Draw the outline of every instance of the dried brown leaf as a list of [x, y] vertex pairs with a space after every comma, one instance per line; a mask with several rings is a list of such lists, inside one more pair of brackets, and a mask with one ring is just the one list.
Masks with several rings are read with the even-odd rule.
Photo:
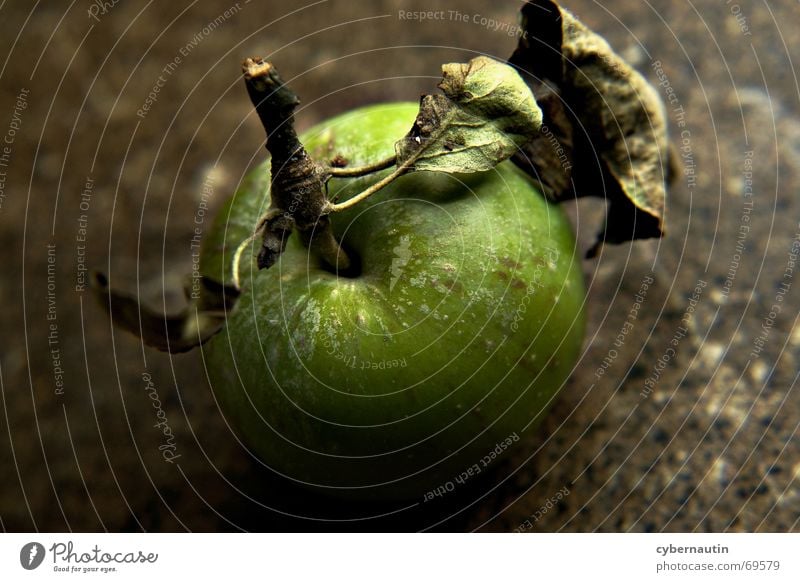
[[94, 296], [109, 315], [113, 323], [140, 338], [145, 345], [172, 353], [180, 353], [188, 351], [198, 346], [221, 330], [225, 323], [227, 311], [232, 309], [239, 295], [239, 291], [229, 286], [218, 283], [206, 277], [199, 279], [199, 288], [187, 292], [188, 304], [182, 312], [172, 315], [167, 315], [154, 311], [143, 305], [134, 296], [110, 288], [107, 277], [103, 273], [95, 272], [92, 279], [92, 288]]
[[663, 220], [666, 192], [671, 166], [664, 105], [655, 89], [611, 48], [605, 40], [582, 24], [576, 17], [552, 0], [527, 1], [521, 11], [523, 33], [509, 63], [519, 68], [531, 88], [543, 113], [543, 123], [539, 135], [513, 161], [539, 180], [546, 195], [557, 201], [584, 196], [605, 197], [609, 203], [605, 224], [589, 254], [593, 257], [603, 243], [619, 243], [642, 238], [662, 237], [664, 233]]

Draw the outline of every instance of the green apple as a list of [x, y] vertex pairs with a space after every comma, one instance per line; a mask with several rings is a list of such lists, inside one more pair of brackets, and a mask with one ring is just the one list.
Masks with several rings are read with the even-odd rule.
[[[378, 194], [350, 210], [332, 215], [335, 235], [357, 264], [346, 276], [327, 269], [293, 236], [277, 265], [259, 272], [253, 260], [241, 261], [242, 293], [223, 330], [201, 348], [213, 389], [227, 418], [257, 455], [275, 471], [308, 487], [365, 499], [392, 498], [430, 499], [501, 463], [509, 448], [520, 446], [546, 413], [577, 359], [583, 342], [585, 291], [571, 227], [560, 208], [547, 202], [530, 178], [508, 161], [490, 171], [466, 175], [419, 172], [400, 177]], [[415, 103], [370, 106], [344, 114], [309, 130], [301, 138], [313, 158], [352, 166], [368, 165], [392, 155], [395, 142], [410, 129], [418, 109]], [[266, 161], [253, 171], [221, 212], [204, 242], [201, 271], [212, 279], [230, 281], [232, 253], [250, 234], [269, 203], [269, 166]], [[386, 171], [360, 178], [330, 180], [329, 195], [342, 201], [386, 175]]]

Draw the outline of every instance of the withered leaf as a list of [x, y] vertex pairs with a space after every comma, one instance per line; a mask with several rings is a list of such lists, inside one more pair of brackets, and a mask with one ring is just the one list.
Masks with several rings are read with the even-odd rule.
[[467, 64], [453, 63], [442, 65], [443, 77], [439, 87], [445, 95], [426, 95], [421, 98], [419, 113], [409, 134], [396, 143], [397, 164], [413, 170], [468, 173], [488, 170], [518, 152], [519, 148], [537, 135], [541, 120], [541, 112], [529, 88], [513, 67], [481, 55]]
[[536, 138], [522, 148], [524, 152], [512, 158], [518, 165], [539, 180], [546, 195], [557, 202], [586, 195], [606, 198], [609, 204], [605, 224], [588, 256], [595, 256], [603, 243], [620, 243], [636, 239], [658, 237], [664, 234], [663, 220], [666, 189], [674, 163], [668, 141], [665, 108], [657, 91], [637, 72], [610, 48], [607, 42], [580, 22], [575, 16], [552, 0], [531, 0], [521, 8], [522, 33], [517, 49], [508, 61], [521, 71], [543, 112], [542, 126]]
[[164, 351], [179, 353], [188, 351], [198, 346], [221, 330], [224, 325], [227, 311], [232, 309], [240, 292], [233, 287], [218, 283], [206, 277], [200, 277], [199, 286], [194, 286], [191, 293], [185, 289], [189, 302], [185, 309], [179, 313], [172, 315], [158, 313], [142, 305], [135, 297], [110, 288], [107, 277], [103, 273], [95, 272], [92, 278], [92, 287], [93, 293], [100, 304], [108, 313], [113, 323], [140, 338], [145, 345]]

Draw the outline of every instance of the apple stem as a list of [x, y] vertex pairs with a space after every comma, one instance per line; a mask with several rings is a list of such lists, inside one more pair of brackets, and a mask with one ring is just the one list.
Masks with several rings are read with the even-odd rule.
[[245, 249], [262, 234], [263, 223], [260, 223], [257, 229], [252, 234], [239, 244], [234, 254], [232, 262], [232, 280], [234, 288], [241, 291], [241, 286], [239, 273], [240, 267], [241, 257]]
[[397, 157], [394, 155], [390, 157], [372, 164], [362, 166], [338, 168], [339, 167], [331, 167], [326, 170], [330, 177], [358, 177], [386, 169], [394, 166], [397, 162]]
[[[267, 135], [266, 148], [271, 156], [271, 168], [270, 205], [265, 215], [261, 218], [253, 236], [244, 241], [236, 251], [240, 259], [243, 250], [260, 232], [263, 236], [262, 247], [257, 259], [259, 270], [271, 267], [284, 251], [292, 230], [298, 230], [305, 245], [318, 255], [333, 268], [349, 269], [350, 261], [333, 236], [328, 215], [331, 211], [331, 204], [325, 196], [325, 184], [329, 176], [327, 170], [310, 158], [294, 129], [294, 110], [299, 103], [298, 97], [283, 81], [273, 65], [260, 58], [247, 58], [242, 66], [248, 93]], [[233, 275], [238, 283], [238, 261]]]
[[411, 163], [404, 163], [396, 168], [393, 172], [353, 197], [341, 203], [331, 204], [330, 212], [340, 212], [348, 209], [363, 201], [388, 185], [403, 174], [409, 170]]

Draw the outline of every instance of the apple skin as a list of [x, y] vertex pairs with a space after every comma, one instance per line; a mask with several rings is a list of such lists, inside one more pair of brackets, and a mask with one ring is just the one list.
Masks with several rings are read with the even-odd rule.
[[[334, 229], [343, 246], [360, 257], [361, 274], [350, 279], [328, 272], [293, 235], [278, 264], [259, 273], [253, 260], [242, 261], [242, 294], [223, 330], [202, 347], [212, 388], [227, 418], [259, 458], [279, 474], [321, 491], [363, 499], [432, 498], [431, 492], [449, 483], [460, 483], [495, 464], [511, 444], [517, 447], [540, 421], [573, 368], [583, 343], [585, 290], [571, 227], [560, 208], [547, 202], [525, 174], [508, 161], [488, 172], [458, 176], [424, 171], [402, 176], [381, 192], [345, 212], [333, 216]], [[345, 159], [351, 167], [372, 163], [392, 155], [394, 143], [411, 128], [418, 105], [398, 103], [366, 107], [344, 114], [309, 130], [301, 139], [315, 160]], [[231, 256], [268, 206], [269, 165], [267, 161], [254, 170], [220, 212], [203, 245], [201, 272], [217, 280], [230, 280]], [[389, 172], [330, 181], [329, 192], [344, 201]]]

